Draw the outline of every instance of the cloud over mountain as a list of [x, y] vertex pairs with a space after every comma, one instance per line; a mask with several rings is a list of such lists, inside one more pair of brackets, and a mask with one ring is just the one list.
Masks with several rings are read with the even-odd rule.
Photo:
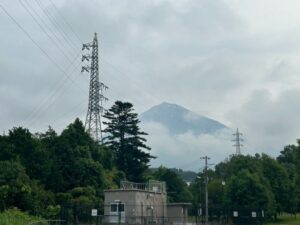
[[195, 113], [181, 106], [164, 102], [159, 105], [153, 107], [145, 112], [141, 114], [140, 119], [144, 122], [154, 122], [159, 123], [166, 127], [171, 134], [183, 134], [189, 132], [195, 135], [206, 134], [212, 134], [223, 129], [227, 129], [227, 127], [221, 123], [217, 121]]
[[230, 142], [232, 130], [223, 124], [217, 121], [195, 113], [181, 106], [164, 102], [164, 103], [155, 106], [141, 114], [140, 118], [142, 122], [142, 128], [149, 134], [148, 138], [148, 143], [152, 148], [152, 154], [158, 157], [158, 158], [152, 161], [152, 165], [155, 166], [164, 165], [170, 167], [176, 167], [184, 169], [190, 169], [196, 171], [201, 167], [200, 162], [200, 157], [204, 155], [213, 156], [213, 161], [218, 162], [234, 152]]

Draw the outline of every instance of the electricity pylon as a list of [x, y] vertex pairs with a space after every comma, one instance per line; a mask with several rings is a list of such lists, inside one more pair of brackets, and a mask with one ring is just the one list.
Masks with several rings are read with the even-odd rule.
[[[82, 62], [86, 61], [90, 61], [90, 65], [82, 66], [81, 72], [90, 72], [89, 100], [88, 107], [85, 124], [85, 128], [90, 134], [94, 139], [95, 141], [103, 143], [102, 142], [101, 116], [104, 110], [103, 105], [102, 107], [103, 102], [108, 99], [103, 95], [103, 91], [108, 88], [103, 83], [99, 81], [99, 72], [98, 51], [98, 47], [97, 32], [94, 36], [93, 42], [85, 44], [83, 44], [82, 51], [88, 50], [89, 53], [82, 55]], [[91, 49], [91, 55], [90, 53]]]
[[239, 132], [238, 128], [237, 127], [236, 133], [232, 134], [235, 136], [235, 139], [231, 141], [235, 142], [236, 143], [232, 146], [236, 147], [236, 155], [240, 155], [241, 153], [241, 147], [244, 146], [240, 143], [244, 141], [240, 136], [244, 135], [243, 134]]

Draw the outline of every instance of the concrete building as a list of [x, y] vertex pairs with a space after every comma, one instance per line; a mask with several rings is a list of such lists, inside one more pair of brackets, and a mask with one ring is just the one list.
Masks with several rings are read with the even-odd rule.
[[143, 224], [147, 225], [152, 224], [163, 224], [166, 219], [167, 215], [167, 196], [166, 191], [165, 182], [153, 181], [143, 184], [124, 181], [121, 184], [120, 189], [110, 190], [104, 190], [105, 197], [104, 216], [104, 222], [108, 224], [117, 224], [124, 223], [133, 225], [136, 224]]

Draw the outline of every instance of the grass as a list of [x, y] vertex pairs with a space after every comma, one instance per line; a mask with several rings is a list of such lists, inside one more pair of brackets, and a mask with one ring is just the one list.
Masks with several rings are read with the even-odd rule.
[[31, 216], [30, 216], [27, 214], [16, 209], [11, 209], [4, 212], [0, 213], [0, 225], [27, 225], [31, 222], [34, 221], [39, 220], [39, 218]]
[[278, 220], [274, 222], [270, 222], [266, 224], [268, 225], [300, 225], [300, 215], [298, 214], [296, 218], [293, 216], [286, 214], [278, 218]]

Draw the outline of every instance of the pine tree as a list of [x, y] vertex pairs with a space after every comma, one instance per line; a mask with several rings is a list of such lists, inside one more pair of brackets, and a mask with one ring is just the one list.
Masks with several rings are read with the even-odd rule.
[[148, 169], [149, 165], [150, 159], [155, 157], [151, 156], [149, 152], [151, 148], [145, 144], [146, 140], [143, 136], [147, 135], [147, 133], [141, 131], [138, 125], [140, 122], [137, 114], [132, 111], [134, 111], [132, 103], [126, 102], [116, 101], [114, 105], [106, 112], [104, 117], [108, 120], [104, 123], [107, 127], [102, 131], [107, 134], [104, 140], [105, 145], [106, 145], [113, 151], [118, 169], [124, 172], [127, 180], [134, 181], [142, 181], [143, 179], [144, 172]]

